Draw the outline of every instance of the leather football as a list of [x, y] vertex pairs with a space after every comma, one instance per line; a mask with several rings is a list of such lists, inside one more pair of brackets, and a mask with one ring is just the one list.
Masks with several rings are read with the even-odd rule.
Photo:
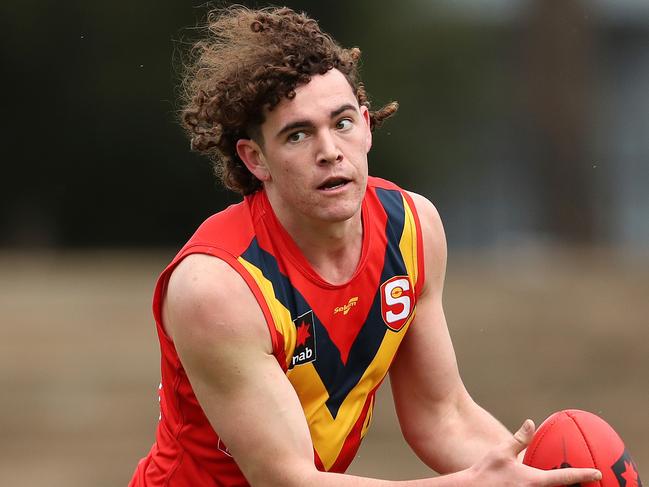
[[537, 430], [526, 451], [523, 462], [528, 465], [545, 470], [570, 467], [597, 468], [603, 473], [601, 481], [574, 485], [582, 487], [642, 487], [637, 468], [619, 435], [605, 420], [590, 412], [574, 409], [561, 411], [553, 414], [545, 420]]

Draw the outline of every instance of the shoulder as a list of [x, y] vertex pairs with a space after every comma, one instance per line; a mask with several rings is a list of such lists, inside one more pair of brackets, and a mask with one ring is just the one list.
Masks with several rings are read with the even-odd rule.
[[197, 306], [202, 309], [204, 304], [221, 300], [245, 284], [238, 274], [228, 263], [223, 260], [207, 254], [192, 254], [185, 257], [176, 267], [171, 274], [167, 291], [167, 298], [175, 303]]
[[242, 341], [248, 344], [257, 344], [267, 351], [273, 350], [262, 312], [252, 292], [241, 275], [226, 262], [214, 256], [202, 254], [193, 254], [184, 258], [173, 271], [170, 277], [163, 303], [163, 319], [166, 331], [177, 345], [180, 342], [190, 346], [203, 344], [208, 342], [233, 343]]
[[443, 231], [443, 226], [441, 218], [437, 209], [429, 199], [417, 193], [406, 191], [407, 194], [411, 197], [423, 227], [424, 225], [428, 231]]

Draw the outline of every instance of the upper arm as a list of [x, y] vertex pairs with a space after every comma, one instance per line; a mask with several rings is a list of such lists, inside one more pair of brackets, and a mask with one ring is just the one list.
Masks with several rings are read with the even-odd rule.
[[455, 354], [447, 326], [442, 303], [442, 297], [447, 255], [445, 235], [439, 214], [430, 201], [420, 195], [412, 194], [419, 218], [422, 230], [426, 279], [422, 292], [418, 300], [415, 317], [401, 345], [390, 372], [391, 382], [396, 406], [401, 426], [407, 439], [422, 432], [422, 421], [427, 421], [428, 427], [434, 427], [434, 420], [443, 416], [446, 408], [453, 406], [468, 397], [458, 371]]
[[278, 466], [276, 458], [291, 458], [293, 467], [313, 467], [313, 449], [306, 420], [295, 392], [272, 352], [270, 335], [261, 310], [243, 279], [226, 263], [214, 257], [203, 255], [191, 255], [178, 265], [171, 276], [163, 306], [163, 319], [167, 332], [171, 337], [197, 397], [211, 424], [225, 443], [251, 484], [262, 477], [265, 483], [272, 479], [285, 483], [281, 477], [286, 474], [286, 466]]

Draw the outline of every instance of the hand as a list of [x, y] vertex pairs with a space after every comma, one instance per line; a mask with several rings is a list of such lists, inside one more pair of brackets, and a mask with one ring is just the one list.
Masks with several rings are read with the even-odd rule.
[[565, 486], [587, 482], [599, 481], [602, 473], [595, 469], [585, 468], [571, 468], [559, 469], [544, 471], [523, 464], [516, 458], [529, 444], [534, 434], [535, 428], [534, 423], [528, 419], [512, 437], [509, 441], [487, 454], [482, 461], [476, 464], [467, 471], [473, 480], [470, 484], [485, 487], [542, 487]]

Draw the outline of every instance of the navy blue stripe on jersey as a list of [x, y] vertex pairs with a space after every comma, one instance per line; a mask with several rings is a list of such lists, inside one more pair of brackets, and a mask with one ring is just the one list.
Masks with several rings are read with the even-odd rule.
[[289, 310], [292, 320], [309, 311], [311, 308], [303, 297], [290, 283], [289, 279], [280, 270], [276, 258], [271, 254], [260, 247], [258, 241], [257, 237], [254, 237], [247, 249], [242, 253], [241, 257], [254, 265], [261, 270], [265, 278], [272, 282], [275, 296], [282, 305]]
[[389, 190], [381, 188], [376, 188], [376, 193], [382, 205], [388, 216], [386, 228], [386, 236], [388, 243], [390, 253], [401, 261], [404, 271], [405, 276], [405, 267], [399, 246], [405, 222], [405, 212], [403, 198], [400, 192], [396, 190]]

